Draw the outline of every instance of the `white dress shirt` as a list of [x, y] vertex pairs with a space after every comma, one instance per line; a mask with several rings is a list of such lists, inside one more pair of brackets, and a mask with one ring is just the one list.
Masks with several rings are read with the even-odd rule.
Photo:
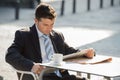
[[[38, 30], [37, 25], [36, 27], [39, 39], [40, 47], [42, 59], [42, 63], [50, 62], [50, 60], [48, 59], [45, 51], [44, 38], [42, 37], [43, 33], [42, 32]], [[57, 71], [53, 71], [55, 72], [57, 76], [61, 77], [61, 75], [59, 71], [60, 70], [55, 70]], [[54, 51], [52, 43], [50, 38], [49, 38], [51, 45], [51, 46], [53, 50], [52, 49], [54, 55], [55, 51]]]

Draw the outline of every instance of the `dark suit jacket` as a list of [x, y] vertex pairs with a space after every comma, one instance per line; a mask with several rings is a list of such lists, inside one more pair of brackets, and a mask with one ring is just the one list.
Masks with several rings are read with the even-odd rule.
[[[30, 71], [33, 65], [33, 62], [40, 63], [42, 62], [41, 53], [39, 42], [37, 31], [35, 25], [34, 25], [31, 27], [19, 30], [16, 31], [14, 41], [12, 45], [8, 48], [6, 56], [6, 61], [10, 64], [17, 69], [23, 70]], [[52, 42], [54, 49], [56, 53], [62, 53], [60, 54], [66, 55], [72, 53], [79, 51], [75, 49], [71, 47], [70, 47], [65, 43], [64, 38], [62, 34], [63, 33], [57, 32], [53, 30], [50, 34], [50, 38]]]

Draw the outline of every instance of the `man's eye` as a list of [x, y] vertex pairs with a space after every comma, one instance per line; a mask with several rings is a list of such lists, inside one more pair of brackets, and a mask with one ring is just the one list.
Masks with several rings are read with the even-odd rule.
[[44, 26], [49, 26], [46, 24], [44, 24]]

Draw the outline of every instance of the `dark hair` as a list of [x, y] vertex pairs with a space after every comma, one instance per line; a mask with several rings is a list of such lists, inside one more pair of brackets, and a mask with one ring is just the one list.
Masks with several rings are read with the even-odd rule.
[[42, 18], [45, 18], [52, 19], [56, 18], [56, 13], [53, 7], [50, 5], [46, 3], [40, 3], [36, 8], [35, 14], [35, 18], [39, 20]]

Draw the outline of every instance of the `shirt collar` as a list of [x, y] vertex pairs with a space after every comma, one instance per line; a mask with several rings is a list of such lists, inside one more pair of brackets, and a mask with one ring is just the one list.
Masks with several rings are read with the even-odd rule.
[[39, 38], [42, 37], [43, 33], [38, 29], [37, 25], [35, 25], [38, 35]]

